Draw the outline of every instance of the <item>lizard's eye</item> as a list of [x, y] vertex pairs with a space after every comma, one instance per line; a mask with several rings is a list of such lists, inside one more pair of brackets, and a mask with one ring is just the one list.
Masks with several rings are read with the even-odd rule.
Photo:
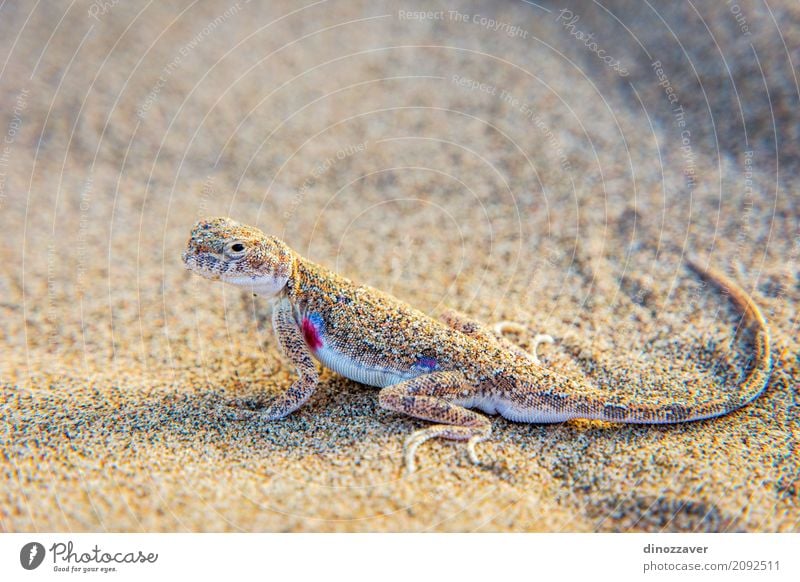
[[244, 255], [245, 249], [246, 248], [244, 244], [238, 241], [234, 241], [227, 244], [224, 249], [225, 255], [231, 258], [238, 258]]

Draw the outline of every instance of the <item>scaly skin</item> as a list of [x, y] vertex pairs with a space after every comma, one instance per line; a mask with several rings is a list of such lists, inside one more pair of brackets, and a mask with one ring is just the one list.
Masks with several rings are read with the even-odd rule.
[[[405, 443], [405, 463], [413, 472], [416, 448], [433, 437], [467, 441], [470, 458], [477, 463], [475, 444], [490, 437], [491, 423], [487, 417], [468, 409], [476, 408], [490, 414], [498, 413], [511, 421], [539, 423], [559, 422], [579, 418], [628, 423], [664, 424], [693, 421], [724, 415], [750, 402], [762, 392], [770, 375], [769, 335], [763, 316], [753, 300], [724, 274], [689, 263], [699, 273], [727, 292], [755, 329], [755, 361], [747, 378], [728, 398], [696, 403], [681, 402], [651, 403], [634, 402], [592, 385], [586, 378], [561, 374], [540, 365], [535, 357], [455, 311], [449, 311], [439, 322], [396, 298], [371, 287], [359, 285], [301, 257], [280, 240], [224, 217], [199, 221], [194, 227], [182, 258], [187, 268], [209, 279], [232, 283], [274, 300], [273, 327], [282, 351], [296, 367], [299, 377], [286, 392], [259, 411], [240, 411], [239, 418], [259, 417], [270, 420], [285, 417], [306, 402], [318, 384], [318, 373], [312, 357], [350, 379], [380, 388], [379, 401], [382, 407], [437, 423], [412, 434]], [[537, 336], [542, 341], [552, 341], [548, 336]]]

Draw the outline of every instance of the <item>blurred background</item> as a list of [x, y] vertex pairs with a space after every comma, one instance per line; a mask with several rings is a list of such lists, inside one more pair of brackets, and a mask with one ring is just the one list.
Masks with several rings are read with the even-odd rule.
[[[798, 529], [797, 315], [800, 253], [798, 80], [800, 7], [792, 0], [657, 3], [609, 2], [309, 2], [96, 0], [75, 2], [5, 3], [0, 8], [0, 307], [3, 444], [0, 525], [4, 531], [440, 530], [545, 531], [787, 531]], [[684, 270], [682, 256], [689, 252], [726, 271], [753, 295], [771, 324], [775, 368], [766, 394], [743, 412], [713, 421], [669, 428], [625, 427], [579, 422], [553, 427], [495, 422], [495, 436], [481, 451], [487, 465], [473, 468], [453, 443], [431, 443], [420, 451], [421, 472], [409, 478], [399, 470], [402, 440], [422, 423], [380, 410], [374, 392], [326, 372], [313, 402], [280, 423], [256, 426], [219, 419], [212, 410], [232, 398], [260, 400], [281, 389], [293, 373], [277, 353], [265, 301], [189, 276], [178, 258], [193, 222], [223, 214], [281, 237], [305, 256], [357, 281], [380, 287], [435, 316], [447, 305], [489, 322], [510, 318], [535, 333], [551, 333], [558, 344], [543, 348], [546, 364], [587, 374], [595, 381], [648, 398], [712, 398], [720, 383], [733, 388], [747, 371], [750, 343], [728, 301]]]

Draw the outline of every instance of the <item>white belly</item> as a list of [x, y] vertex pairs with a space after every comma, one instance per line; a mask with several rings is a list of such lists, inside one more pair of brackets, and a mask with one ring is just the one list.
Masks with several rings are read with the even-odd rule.
[[414, 377], [420, 374], [412, 372], [404, 372], [394, 369], [376, 366], [367, 366], [325, 345], [311, 352], [323, 365], [347, 378], [366, 385], [382, 388]]
[[530, 423], [550, 423], [563, 422], [573, 417], [565, 413], [553, 411], [520, 408], [515, 404], [503, 398], [493, 395], [484, 395], [480, 396], [472, 396], [461, 399], [456, 399], [453, 403], [467, 408], [480, 410], [488, 414], [497, 414], [511, 421]]

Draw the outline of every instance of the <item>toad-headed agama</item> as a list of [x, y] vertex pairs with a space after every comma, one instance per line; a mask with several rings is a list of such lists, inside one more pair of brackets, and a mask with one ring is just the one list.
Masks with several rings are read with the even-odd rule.
[[300, 256], [281, 240], [228, 218], [212, 218], [196, 223], [182, 257], [186, 268], [204, 277], [229, 283], [273, 300], [273, 329], [282, 351], [295, 367], [299, 377], [279, 396], [259, 410], [239, 410], [239, 418], [281, 419], [296, 410], [311, 397], [320, 379], [314, 360], [356, 382], [380, 388], [378, 399], [383, 408], [436, 423], [413, 433], [405, 442], [405, 464], [413, 472], [416, 450], [423, 442], [435, 437], [466, 441], [470, 459], [477, 464], [475, 445], [491, 436], [490, 419], [471, 408], [519, 422], [552, 423], [581, 418], [623, 423], [666, 424], [694, 421], [724, 415], [749, 403], [761, 393], [769, 377], [771, 364], [768, 331], [762, 313], [746, 292], [719, 271], [700, 267], [695, 260], [689, 263], [699, 274], [727, 292], [754, 330], [754, 357], [750, 372], [739, 386], [721, 396], [698, 402], [639, 402], [592, 385], [586, 377], [562, 374], [540, 364], [536, 357], [460, 313], [448, 310], [439, 321], [380, 290], [353, 282]]

